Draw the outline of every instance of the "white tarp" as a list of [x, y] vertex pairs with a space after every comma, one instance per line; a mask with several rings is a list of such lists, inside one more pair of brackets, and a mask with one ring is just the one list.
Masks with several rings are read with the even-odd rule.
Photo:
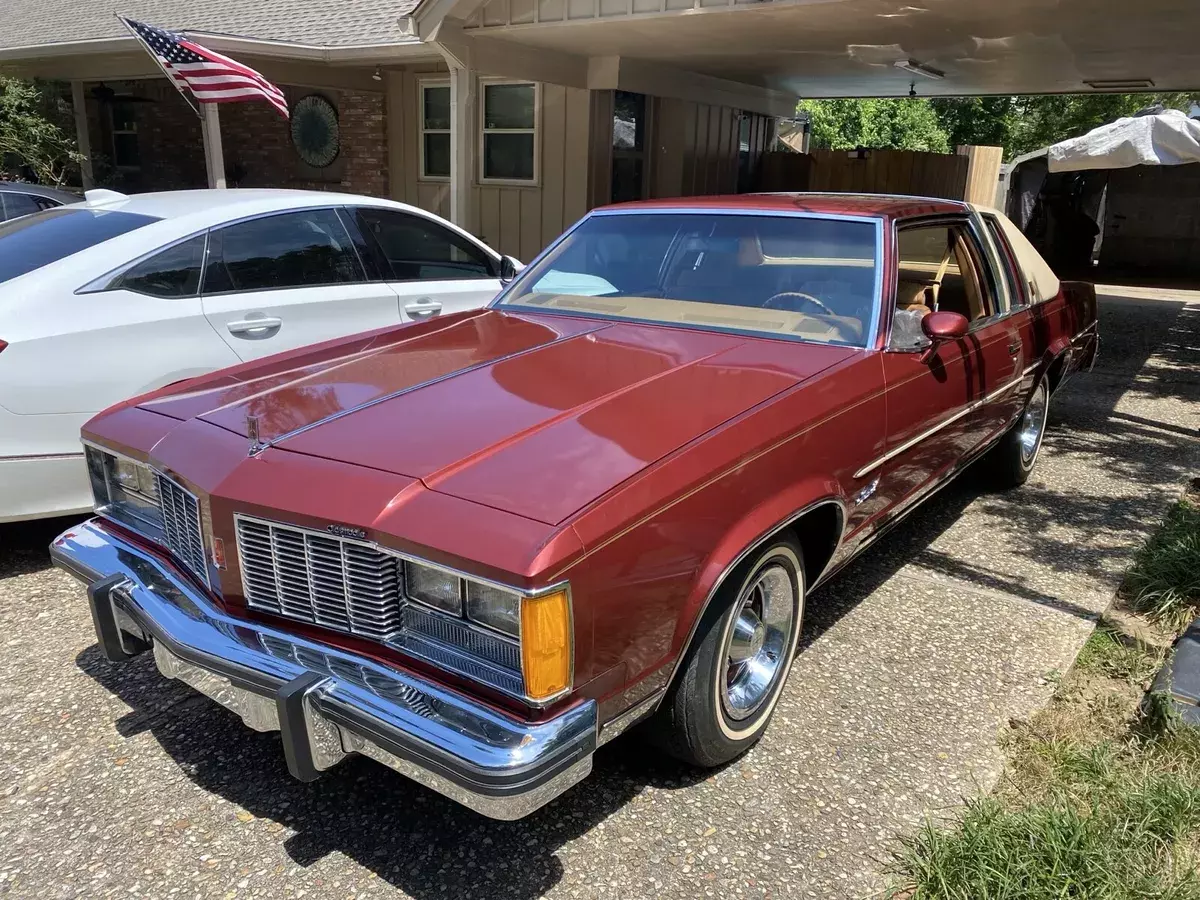
[[1200, 121], [1189, 119], [1185, 113], [1177, 110], [1167, 110], [1162, 113], [1122, 119], [1094, 130], [1085, 135], [1056, 144], [1047, 150], [1049, 172], [1057, 172], [1127, 168], [1142, 165], [1178, 165], [1200, 161]]

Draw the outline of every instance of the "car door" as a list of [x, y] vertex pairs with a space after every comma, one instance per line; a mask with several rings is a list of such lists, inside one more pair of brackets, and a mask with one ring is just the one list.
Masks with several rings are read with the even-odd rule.
[[379, 264], [389, 285], [398, 294], [401, 313], [406, 321], [424, 319], [439, 315], [482, 307], [492, 299], [500, 289], [499, 260], [484, 246], [430, 217], [384, 207], [361, 206], [354, 210], [356, 224], [379, 256]]
[[202, 290], [204, 311], [213, 328], [243, 361], [341, 336], [400, 323], [396, 295], [364, 261], [336, 208], [310, 208], [260, 216], [211, 230]]
[[[996, 301], [979, 266], [979, 248], [965, 217], [902, 227], [897, 232], [897, 290], [883, 366], [887, 400], [887, 435], [885, 456], [877, 463], [873, 490], [897, 513], [937, 484], [985, 440], [986, 423], [980, 413], [998, 388], [1012, 380], [1015, 363], [1009, 347], [1017, 332], [999, 316]], [[955, 311], [967, 317], [971, 324], [967, 337], [931, 348], [920, 328], [920, 319], [934, 310]]]

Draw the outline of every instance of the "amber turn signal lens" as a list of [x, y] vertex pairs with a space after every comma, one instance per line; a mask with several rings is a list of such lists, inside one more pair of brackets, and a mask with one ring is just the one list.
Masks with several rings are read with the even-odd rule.
[[544, 700], [560, 693], [571, 685], [571, 632], [570, 607], [566, 590], [560, 590], [539, 597], [523, 599], [521, 610], [521, 634], [522, 664], [526, 694], [534, 700]]

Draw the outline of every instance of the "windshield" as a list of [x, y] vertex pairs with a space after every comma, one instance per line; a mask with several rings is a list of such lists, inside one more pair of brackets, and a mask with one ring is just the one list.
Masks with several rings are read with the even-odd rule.
[[719, 329], [864, 347], [876, 302], [878, 221], [864, 219], [700, 213], [638, 213], [596, 214], [585, 220], [542, 260], [524, 271], [498, 304], [502, 306]]
[[108, 210], [72, 207], [47, 210], [21, 217], [0, 225], [0, 283], [16, 277], [158, 220], [149, 216]]

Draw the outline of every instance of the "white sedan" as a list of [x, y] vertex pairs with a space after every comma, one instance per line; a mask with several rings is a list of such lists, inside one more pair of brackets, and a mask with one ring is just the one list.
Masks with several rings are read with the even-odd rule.
[[109, 191], [89, 191], [85, 202], [40, 212], [0, 225], [0, 523], [90, 510], [91, 500], [79, 437], [81, 425], [95, 413], [132, 395], [251, 359], [343, 335], [482, 306], [495, 295], [514, 264], [456, 226], [420, 209], [376, 198], [286, 190], [225, 190], [154, 193], [128, 196]]

